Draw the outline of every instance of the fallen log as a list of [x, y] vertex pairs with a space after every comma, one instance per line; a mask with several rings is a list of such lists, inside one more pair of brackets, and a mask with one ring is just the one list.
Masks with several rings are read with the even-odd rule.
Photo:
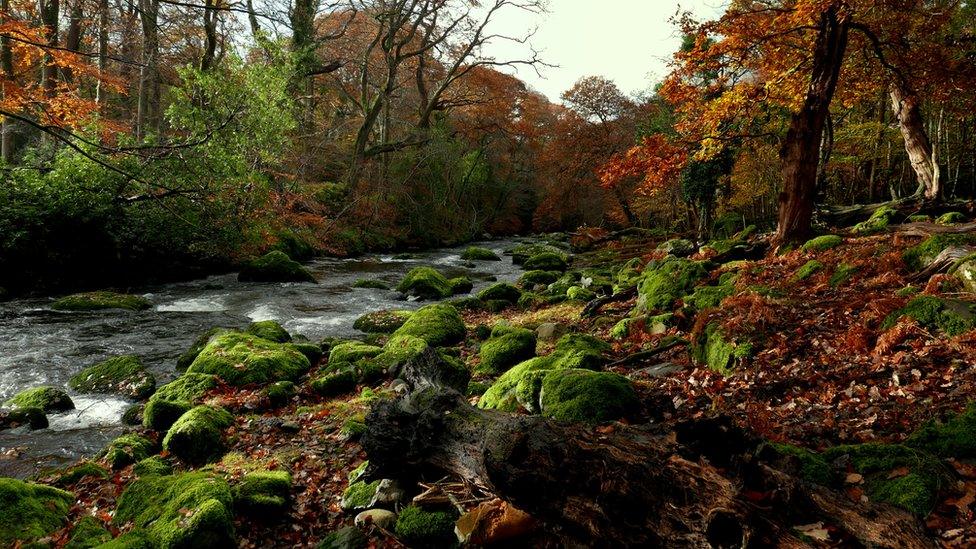
[[377, 403], [366, 420], [369, 427], [361, 442], [370, 462], [370, 475], [410, 479], [428, 471], [447, 472], [490, 492], [542, 521], [563, 544], [593, 547], [807, 547], [793, 528], [797, 526], [822, 521], [862, 544], [877, 547], [935, 547], [912, 516], [893, 507], [855, 502], [836, 492], [803, 481], [755, 459], [760, 441], [720, 418], [684, 424], [672, 432], [656, 425], [616, 426], [609, 430], [473, 408], [456, 390], [438, 384], [439, 357], [431, 351], [404, 366], [411, 391], [397, 400]]
[[868, 218], [877, 210], [883, 207], [895, 209], [905, 217], [915, 214], [938, 215], [949, 211], [972, 210], [973, 201], [959, 200], [944, 202], [926, 202], [917, 197], [909, 197], [902, 199], [879, 203], [836, 207], [824, 206], [818, 207], [818, 216], [827, 223], [834, 226], [849, 226]]
[[619, 291], [619, 292], [607, 296], [599, 297], [588, 302], [579, 315], [585, 318], [594, 316], [603, 307], [611, 303], [623, 302], [636, 297], [638, 292], [636, 286]]

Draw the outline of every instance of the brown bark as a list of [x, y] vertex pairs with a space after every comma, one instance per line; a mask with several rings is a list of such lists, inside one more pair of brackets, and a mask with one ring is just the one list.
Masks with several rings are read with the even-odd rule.
[[926, 199], [936, 201], [941, 198], [941, 186], [939, 169], [933, 147], [925, 129], [919, 106], [918, 97], [908, 89], [905, 83], [896, 80], [889, 87], [893, 113], [897, 121], [904, 140], [906, 152], [913, 170]]
[[215, 0], [206, 0], [203, 19], [205, 36], [205, 40], [204, 49], [200, 64], [200, 70], [207, 71], [211, 69], [214, 63], [217, 44], [217, 25], [219, 12], [216, 8]]
[[98, 34], [98, 71], [99, 79], [96, 84], [96, 102], [100, 105], [104, 104], [106, 99], [106, 92], [104, 84], [101, 79], [105, 77], [107, 72], [108, 50], [108, 46], [109, 34], [108, 30], [109, 20], [109, 11], [108, 0], [99, 0], [98, 15], [99, 13]]
[[136, 137], [140, 139], [146, 136], [146, 128], [156, 128], [158, 124], [159, 98], [158, 65], [158, 51], [159, 47], [158, 24], [159, 0], [139, 0], [140, 16], [143, 32], [143, 66], [140, 71], [139, 90], [136, 124]]
[[[4, 117], [0, 129], [0, 161], [10, 164], [13, 160], [14, 149], [13, 130], [13, 123], [8, 117]], [[14, 76], [11, 45], [9, 36], [4, 34], [0, 36], [0, 71], [2, 71], [6, 80], [12, 81]], [[9, 0], [0, 0], [0, 22], [3, 22], [5, 15], [9, 9]]]
[[[69, 10], [69, 22], [65, 37], [64, 47], [69, 50], [77, 52], [80, 50], [82, 35], [82, 21], [83, 17], [82, 4], [82, 0], [73, 0], [70, 5]], [[73, 70], [69, 67], [63, 67], [62, 72], [65, 81], [71, 83], [74, 78]]]
[[776, 238], [780, 242], [801, 240], [809, 236], [815, 199], [817, 171], [821, 139], [843, 60], [848, 40], [849, 24], [846, 14], [841, 14], [838, 5], [834, 3], [822, 14], [813, 55], [811, 76], [804, 104], [800, 111], [793, 115], [790, 128], [780, 154], [783, 161], [783, 190], [779, 198], [778, 224]]
[[[59, 22], [59, 0], [40, 0], [39, 5], [39, 10], [42, 24], [45, 29], [46, 38], [49, 45], [58, 46]], [[45, 53], [44, 60], [41, 71], [41, 84], [45, 91], [49, 96], [53, 96], [55, 91], [57, 75], [57, 68], [53, 63], [53, 58], [49, 53]]]

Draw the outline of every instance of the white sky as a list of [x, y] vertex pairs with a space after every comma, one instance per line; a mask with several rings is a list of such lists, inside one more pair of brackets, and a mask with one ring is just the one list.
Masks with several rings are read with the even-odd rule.
[[[500, 14], [494, 30], [505, 34], [520, 35], [533, 27], [539, 28], [531, 43], [542, 52], [543, 61], [559, 67], [541, 69], [541, 78], [531, 69], [522, 68], [518, 72], [519, 77], [554, 101], [581, 77], [599, 75], [614, 80], [624, 93], [633, 94], [649, 90], [666, 74], [666, 62], [680, 44], [680, 37], [669, 20], [679, 10], [688, 10], [702, 18], [710, 18], [720, 13], [724, 0], [549, 0], [549, 13], [537, 18], [513, 10]], [[520, 56], [519, 46], [498, 42], [488, 50], [500, 61]]]

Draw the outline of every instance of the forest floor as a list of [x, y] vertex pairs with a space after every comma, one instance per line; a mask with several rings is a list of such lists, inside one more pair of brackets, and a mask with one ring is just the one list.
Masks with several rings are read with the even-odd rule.
[[[950, 336], [907, 317], [888, 327], [884, 321], [919, 294], [976, 303], [976, 297], [946, 275], [918, 281], [903, 259], [904, 251], [923, 240], [893, 231], [861, 237], [839, 230], [843, 243], [822, 251], [797, 250], [737, 263], [733, 290], [717, 308], [692, 312], [680, 300], [673, 305], [671, 325], [662, 330], [631, 330], [622, 336], [613, 327], [633, 314], [637, 298], [609, 304], [593, 316], [582, 316], [585, 302], [569, 301], [491, 312], [483, 310], [461, 311], [469, 336], [454, 351], [470, 367], [478, 364], [479, 333], [501, 321], [534, 329], [549, 323], [592, 334], [613, 344], [608, 369], [633, 379], [642, 403], [641, 419], [663, 423], [720, 415], [731, 417], [738, 425], [765, 438], [819, 452], [835, 446], [872, 442], [901, 443], [929, 419], [949, 417], [964, 410], [976, 393], [976, 329]], [[237, 514], [233, 522], [240, 547], [315, 547], [332, 532], [352, 524], [355, 514], [339, 506], [350, 474], [367, 458], [356, 436], [373, 400], [395, 397], [395, 381], [363, 387], [339, 397], [322, 397], [309, 386], [315, 370], [285, 407], [270, 408], [261, 390], [221, 386], [207, 393], [205, 403], [223, 406], [234, 414], [234, 424], [225, 431], [227, 454], [205, 468], [233, 481], [256, 469], [283, 469], [292, 473], [291, 503], [282, 516]], [[952, 482], [941, 486], [934, 504], [920, 518], [931, 537], [947, 548], [976, 545], [976, 464], [962, 457], [943, 460], [952, 471]], [[65, 482], [61, 472], [42, 475], [36, 480], [59, 485], [77, 495], [67, 526], [49, 537], [57, 547], [66, 543], [81, 516], [93, 516], [116, 537], [131, 527], [111, 520], [119, 497], [136, 476], [131, 465], [104, 476], [91, 475]], [[617, 361], [677, 340], [696, 341], [710, 323], [718, 323], [728, 332], [749, 338], [756, 350], [723, 374], [695, 361], [688, 345], [678, 344], [645, 360]], [[638, 258], [642, 264], [665, 255], [656, 249], [661, 240], [634, 236], [608, 241], [575, 256], [576, 264], [599, 269]], [[435, 484], [448, 491], [460, 485], [451, 501], [468, 511], [492, 497], [465, 487], [458, 479], [430, 477], [425, 485], [404, 487], [410, 497]], [[870, 498], [864, 478], [852, 472], [839, 487], [856, 501]], [[402, 547], [390, 528], [373, 527], [367, 530], [371, 546]], [[811, 545], [836, 546], [828, 527], [809, 531]], [[543, 527], [519, 541], [537, 545], [557, 544]], [[814, 274], [800, 280], [795, 274], [814, 258], [820, 265]], [[729, 267], [714, 266], [703, 284], [716, 284]], [[541, 357], [555, 342], [539, 338], [537, 353]], [[908, 474], [895, 466], [887, 478]], [[835, 275], [842, 265], [846, 274], [839, 284]], [[614, 429], [612, 424], [592, 427], [598, 430]], [[708, 252], [690, 258], [707, 260]]]

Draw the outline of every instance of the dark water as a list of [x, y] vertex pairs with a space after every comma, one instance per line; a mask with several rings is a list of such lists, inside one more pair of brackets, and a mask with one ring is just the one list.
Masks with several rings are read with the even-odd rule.
[[[187, 282], [144, 288], [142, 294], [155, 305], [147, 311], [56, 312], [48, 307], [54, 298], [26, 299], [0, 303], [0, 403], [21, 390], [40, 385], [66, 386], [68, 379], [86, 366], [117, 354], [134, 354], [140, 356], [162, 385], [176, 376], [175, 360], [199, 335], [214, 326], [240, 328], [255, 320], [277, 320], [293, 334], [303, 334], [315, 342], [326, 336], [355, 337], [363, 335], [352, 328], [354, 320], [366, 312], [388, 308], [417, 308], [421, 303], [397, 301], [394, 292], [375, 289], [353, 289], [352, 284], [359, 278], [377, 278], [394, 285], [412, 268], [428, 264], [451, 276], [469, 275], [477, 291], [491, 280], [513, 281], [520, 272], [505, 255], [502, 262], [463, 262], [459, 256], [464, 247], [418, 253], [415, 260], [395, 260], [389, 255], [373, 255], [352, 259], [320, 259], [308, 265], [320, 284], [297, 283], [271, 284], [237, 282], [235, 273]], [[49, 416], [51, 428], [34, 432], [0, 431], [0, 475], [23, 477], [42, 467], [66, 463], [98, 451], [123, 430], [120, 417], [130, 402], [114, 396], [76, 395], [70, 392], [77, 410]], [[516, 241], [499, 240], [477, 244], [495, 250], [499, 255]]]

